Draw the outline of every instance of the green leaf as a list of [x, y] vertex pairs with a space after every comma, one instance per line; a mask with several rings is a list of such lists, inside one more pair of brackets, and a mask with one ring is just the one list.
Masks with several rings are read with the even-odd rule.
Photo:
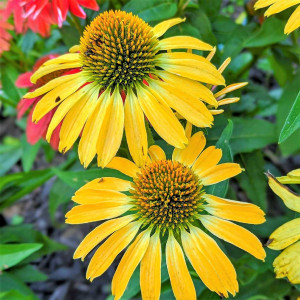
[[7, 269], [16, 265], [35, 252], [40, 249], [43, 245], [41, 244], [33, 243], [35, 244], [29, 243], [24, 244], [1, 244], [0, 251], [0, 270]]
[[177, 11], [177, 4], [172, 0], [142, 0], [144, 1], [136, 0], [130, 0], [123, 8], [124, 11], [131, 12], [136, 15], [137, 15], [145, 21], [148, 22], [155, 21], [159, 21], [170, 18], [174, 17]]
[[287, 38], [285, 34], [284, 33], [285, 22], [276, 18], [277, 17], [273, 17], [265, 20], [260, 28], [256, 32], [251, 35], [249, 39], [245, 42], [244, 46], [247, 47], [263, 47], [271, 45], [282, 41], [286, 39]]
[[[278, 109], [276, 114], [277, 124], [277, 133], [279, 137], [289, 115], [299, 91], [300, 73], [299, 69], [298, 72], [294, 75], [293, 80], [289, 82], [285, 87], [281, 96], [278, 103]], [[300, 134], [300, 129], [298, 128], [286, 139], [280, 143], [279, 147], [283, 155], [286, 156], [296, 153], [300, 148], [299, 138]]]
[[[29, 300], [34, 299], [34, 298], [30, 296], [26, 296], [18, 291], [16, 290], [8, 290], [10, 291], [1, 292], [0, 295], [0, 300], [12, 300], [10, 299], [17, 300]], [[1, 276], [0, 278], [1, 280]]]
[[219, 12], [221, 7], [222, 1], [220, 0], [209, 0], [211, 1], [203, 0], [198, 0], [198, 2], [201, 8], [205, 8], [204, 9], [207, 15], [211, 18], [213, 18], [219, 15]]
[[279, 137], [279, 145], [283, 142], [297, 130], [300, 126], [300, 90], [291, 109], [286, 120]]
[[[217, 143], [216, 142], [216, 147], [222, 149], [222, 158], [220, 162], [221, 163], [228, 162], [232, 162], [233, 160], [231, 149], [229, 143], [230, 138], [232, 137], [233, 127], [233, 123], [229, 118], [228, 123], [228, 124], [222, 133]], [[206, 188], [206, 192], [213, 195], [221, 197], [225, 197], [228, 189], [229, 181], [228, 179], [217, 184], [210, 186]]]
[[62, 171], [58, 169], [54, 169], [54, 172], [63, 182], [71, 187], [78, 189], [90, 181], [97, 178], [106, 177], [115, 177], [127, 180], [132, 180], [127, 176], [120, 172], [116, 170], [106, 168], [104, 169], [92, 169], [80, 171]]
[[242, 187], [251, 201], [255, 204], [259, 206], [266, 212], [267, 206], [267, 197], [266, 193], [267, 181], [266, 177], [264, 174], [264, 159], [261, 150], [257, 150], [253, 152], [241, 154], [238, 161], [245, 170], [245, 171], [240, 174], [236, 177]]
[[31, 225], [27, 224], [21, 224], [23, 225], [9, 226], [1, 227], [0, 230], [1, 243], [35, 243], [42, 244], [43, 247], [25, 259], [23, 262], [24, 264], [37, 259], [44, 255], [49, 254], [55, 251], [61, 251], [66, 249], [66, 246], [63, 245], [52, 240], [38, 231], [34, 230]]
[[78, 44], [80, 39], [80, 35], [76, 28], [72, 26], [63, 25], [59, 30], [61, 34], [61, 36], [66, 46], [71, 47]]
[[11, 274], [15, 276], [24, 282], [28, 283], [45, 281], [49, 277], [43, 273], [38, 270], [38, 269], [31, 265], [27, 264], [27, 265], [16, 267], [15, 267], [10, 270], [10, 274]]
[[21, 157], [22, 153], [21, 145], [20, 144], [18, 140], [16, 144], [11, 144], [7, 143], [6, 144], [4, 140], [4, 144], [0, 144], [0, 176], [4, 175], [7, 171], [8, 171], [18, 162]]
[[27, 142], [26, 137], [26, 135], [23, 135], [21, 139], [22, 148], [23, 152], [21, 159], [23, 168], [25, 172], [29, 172], [31, 169], [37, 154], [39, 150], [41, 145], [41, 141], [37, 142], [35, 145], [31, 145]]
[[[5, 272], [3, 272], [0, 276], [0, 282], [1, 280], [0, 289], [0, 296], [5, 297], [1, 299], [4, 299], [11, 300], [16, 298], [8, 298], [7, 295], [15, 295], [19, 296], [19, 292], [24, 297], [20, 299], [24, 300], [22, 299], [31, 300], [38, 300], [38, 299], [34, 293], [19, 279], [15, 276], [9, 273]], [[5, 294], [4, 292], [9, 292]]]

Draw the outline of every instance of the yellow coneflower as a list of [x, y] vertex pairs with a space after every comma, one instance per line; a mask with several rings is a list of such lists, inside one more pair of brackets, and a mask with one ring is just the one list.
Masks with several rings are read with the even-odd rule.
[[[278, 278], [287, 277], [292, 284], [300, 284], [300, 218], [295, 218], [276, 229], [271, 235], [267, 244], [270, 249], [277, 250], [283, 250], [281, 254], [274, 260], [273, 264], [277, 279]], [[288, 208], [296, 212], [300, 213], [300, 195], [296, 194], [278, 181], [279, 180], [285, 183], [290, 184], [300, 183], [300, 168], [291, 172], [286, 176], [275, 179], [271, 174], [267, 174], [269, 181], [269, 185], [273, 192], [280, 197]]]
[[[31, 77], [33, 83], [47, 74], [59, 70], [79, 70], [74, 74], [69, 74], [53, 80], [33, 92], [26, 94], [24, 98], [31, 98], [43, 95], [33, 114], [33, 121], [37, 122], [53, 108], [57, 108], [47, 131], [47, 139], [50, 140], [53, 131], [59, 123], [63, 121], [60, 133], [59, 151], [65, 152], [69, 150], [80, 135], [79, 152], [80, 161], [87, 167], [97, 153], [98, 165], [104, 167], [115, 155], [119, 148], [122, 139], [124, 128], [130, 153], [138, 166], [142, 166], [146, 160], [148, 147], [145, 116], [156, 132], [168, 143], [178, 148], [184, 148], [188, 142], [184, 129], [174, 113], [175, 111], [197, 127], [211, 127], [213, 123], [213, 112], [208, 109], [204, 102], [215, 108], [219, 105], [211, 90], [203, 84], [216, 85], [224, 85], [225, 81], [221, 73], [207, 58], [191, 53], [191, 49], [207, 51], [213, 51], [213, 46], [192, 37], [180, 36], [158, 39], [171, 27], [185, 20], [176, 18], [161, 23], [152, 28], [137, 16], [121, 11], [110, 11], [99, 14], [86, 28], [78, 46], [71, 47], [70, 52], [43, 64]], [[177, 52], [170, 52], [175, 48]]]
[[[265, 11], [265, 16], [269, 17], [270, 16], [281, 12], [297, 4], [300, 4], [300, 0], [258, 0], [255, 4], [255, 6], [254, 6], [256, 10], [262, 8], [269, 6], [271, 6]], [[290, 17], [285, 27], [284, 32], [285, 34], [289, 34], [293, 31], [300, 27], [300, 5], [299, 5]]]
[[135, 269], [140, 263], [140, 282], [142, 298], [155, 300], [160, 298], [162, 245], [161, 238], [165, 237], [167, 241], [165, 247], [167, 266], [173, 291], [176, 299], [196, 300], [195, 288], [186, 264], [185, 255], [205, 285], [211, 290], [225, 297], [236, 294], [238, 287], [235, 269], [230, 261], [211, 236], [206, 231], [248, 252], [259, 259], [264, 260], [265, 252], [258, 238], [249, 231], [231, 221], [254, 224], [259, 224], [265, 222], [264, 213], [257, 205], [221, 198], [205, 193], [205, 187], [222, 181], [239, 174], [242, 170], [238, 163], [219, 163], [223, 151], [212, 146], [205, 149], [206, 139], [201, 131], [191, 137], [188, 146], [184, 149], [175, 149], [171, 159], [167, 159], [164, 151], [156, 145], [150, 147], [146, 166], [141, 168], [125, 158], [116, 157], [108, 164], [108, 168], [116, 169], [133, 178], [133, 182], [117, 178], [108, 177], [93, 180], [78, 190], [71, 200], [79, 204], [71, 209], [66, 215], [66, 223], [76, 224], [107, 220], [88, 234], [78, 247], [74, 255], [74, 259], [84, 259], [99, 243], [103, 242], [93, 256], [88, 267], [86, 277], [91, 281], [105, 272], [119, 253], [129, 245], [115, 272], [112, 282], [112, 292], [116, 300], [122, 296]]

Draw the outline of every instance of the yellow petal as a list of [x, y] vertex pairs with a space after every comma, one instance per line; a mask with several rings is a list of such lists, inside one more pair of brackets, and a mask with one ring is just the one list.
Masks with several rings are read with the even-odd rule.
[[81, 258], [82, 262], [83, 261], [90, 251], [111, 234], [116, 231], [122, 228], [128, 224], [136, 219], [136, 215], [130, 215], [119, 218], [110, 220], [103, 223], [90, 232], [82, 241], [75, 251], [73, 258], [76, 259]]
[[270, 243], [268, 243], [268, 247], [274, 250], [280, 250], [285, 248], [289, 246], [300, 239], [300, 218], [296, 218], [296, 219], [290, 221], [282, 225], [274, 231], [271, 235], [269, 239]]
[[207, 60], [211, 61], [214, 56], [216, 52], [216, 47], [214, 46], [213, 48], [206, 58]]
[[158, 54], [156, 60], [157, 65], [161, 67], [165, 70], [172, 73], [195, 80], [216, 85], [225, 85], [225, 80], [221, 74], [212, 63], [205, 58], [201, 56], [195, 54], [183, 52], [174, 52], [170, 53], [166, 53]]
[[139, 229], [140, 223], [136, 222], [132, 222], [127, 225], [114, 233], [99, 247], [92, 258], [88, 267], [86, 277], [92, 281], [95, 278], [102, 275], [108, 268], [114, 260], [119, 253], [132, 241]]
[[140, 285], [141, 289], [142, 299], [153, 300], [159, 300], [160, 296], [161, 286], [161, 246], [159, 234], [158, 230], [150, 239], [149, 245], [146, 252], [141, 261], [140, 272]]
[[209, 110], [210, 112], [213, 116], [216, 115], [222, 114], [224, 111], [223, 109], [213, 110], [209, 109], [211, 110]]
[[251, 224], [260, 224], [265, 222], [265, 214], [259, 207], [254, 204], [220, 198], [213, 195], [205, 194], [204, 197], [207, 203], [205, 206], [206, 211], [213, 215], [221, 218], [239, 222]]
[[175, 49], [191, 49], [207, 51], [211, 51], [213, 48], [212, 46], [196, 38], [188, 36], [173, 36], [175, 37], [171, 37], [163, 39], [159, 41], [159, 47], [164, 50]]
[[84, 88], [78, 90], [73, 94], [68, 97], [59, 105], [52, 118], [48, 126], [46, 138], [49, 143], [53, 132], [66, 115], [86, 94], [90, 89], [90, 87], [88, 86], [82, 87]]
[[184, 149], [174, 149], [172, 157], [172, 160], [175, 160], [184, 164], [184, 165], [191, 166], [204, 148], [206, 143], [206, 140], [204, 135], [202, 131], [200, 131], [196, 133], [189, 139], [189, 143], [188, 146]]
[[239, 97], [233, 97], [231, 98], [226, 98], [219, 101], [218, 102], [219, 106], [230, 104], [238, 102], [240, 99]]
[[79, 136], [82, 131], [86, 121], [93, 112], [97, 104], [98, 95], [99, 93], [98, 88], [92, 88], [85, 93], [83, 91], [81, 95], [77, 95], [73, 97], [79, 97], [81, 98], [69, 111], [65, 117], [60, 130], [60, 134], [59, 151], [64, 153], [70, 149]]
[[285, 27], [284, 32], [285, 34], [289, 34], [293, 31], [300, 27], [300, 5], [299, 5], [290, 17]]
[[129, 150], [132, 157], [138, 167], [142, 167], [145, 163], [147, 156], [148, 143], [147, 138], [147, 133], [146, 131], [144, 114], [141, 108], [137, 98], [132, 91], [128, 91], [125, 102], [125, 108], [124, 106], [125, 114], [125, 128], [126, 138], [128, 145]]
[[77, 78], [80, 78], [81, 73], [76, 73], [74, 74], [61, 76], [52, 80], [38, 88], [31, 92], [29, 92], [22, 97], [25, 98], [34, 98], [38, 96], [40, 96], [48, 92], [61, 85], [66, 84], [70, 81]]
[[265, 16], [268, 16], [282, 12], [282, 11], [287, 9], [295, 5], [300, 3], [300, 1], [298, 0], [286, 0], [284, 1], [277, 1], [269, 7], [265, 13]]
[[241, 173], [243, 171], [242, 170], [239, 164], [233, 163], [222, 163], [224, 164], [217, 165], [211, 168], [204, 173], [203, 178], [201, 178], [201, 183], [204, 185], [209, 185], [214, 184], [235, 176]]
[[132, 162], [125, 158], [121, 157], [114, 157], [111, 161], [106, 167], [109, 168], [117, 170], [128, 176], [133, 177], [131, 178], [136, 177], [136, 175], [139, 171], [140, 170], [135, 163]]
[[110, 98], [110, 92], [106, 89], [100, 96], [97, 101], [98, 103], [94, 110], [94, 111], [88, 119], [84, 127], [81, 138], [79, 143], [78, 152], [80, 161], [86, 168], [91, 162], [96, 154], [97, 149], [96, 148], [100, 130], [104, 119], [106, 114], [107, 104]]
[[167, 72], [163, 71], [159, 71], [159, 76], [166, 82], [176, 87], [180, 87], [184, 86], [184, 88], [185, 92], [189, 93], [189, 94], [197, 97], [203, 101], [216, 107], [218, 106], [218, 103], [210, 89], [209, 89], [205, 86], [197, 81], [193, 80]]
[[87, 189], [102, 190], [108, 190], [123, 191], [127, 191], [129, 190], [131, 186], [131, 182], [129, 181], [118, 178], [110, 177], [101, 177], [103, 178], [98, 178], [91, 181], [86, 184], [78, 190], [75, 194], [75, 195], [78, 193], [83, 191]]
[[82, 191], [77, 191], [75, 195], [72, 198], [73, 201], [79, 204], [91, 204], [108, 203], [112, 202], [120, 205], [124, 205], [129, 204], [129, 197], [124, 194], [120, 192], [111, 190], [102, 190], [86, 189]]
[[62, 84], [58, 86], [49, 92], [45, 94], [37, 104], [34, 110], [32, 118], [33, 122], [38, 122], [41, 118], [58, 105], [65, 99], [69, 96], [71, 95], [77, 90], [84, 84], [83, 79], [79, 77], [74, 78], [76, 79], [71, 80], [66, 84]]
[[221, 96], [236, 90], [241, 88], [247, 85], [249, 83], [247, 82], [240, 82], [242, 83], [237, 83], [229, 85], [224, 88], [215, 94], [214, 97], [217, 98]]
[[173, 146], [180, 148], [184, 148], [185, 144], [188, 142], [183, 128], [182, 126], [170, 108], [167, 107], [162, 103], [153, 95], [145, 88], [138, 88], [138, 99], [141, 106], [146, 116], [155, 130], [165, 141]]
[[116, 154], [119, 149], [122, 139], [124, 128], [124, 111], [123, 102], [120, 94], [118, 89], [116, 88], [113, 93], [111, 97], [111, 101], [108, 107], [104, 117], [103, 123], [100, 129], [97, 145], [98, 162], [98, 166], [105, 167], [111, 160]]
[[149, 149], [148, 152], [152, 161], [162, 160], [166, 160], [166, 155], [163, 149], [160, 147], [156, 145], [152, 145]]
[[182, 231], [182, 243], [186, 254], [196, 272], [203, 282], [210, 290], [215, 292], [224, 297], [228, 297], [228, 291], [234, 296], [238, 290], [238, 284], [234, 267], [228, 258], [219, 247], [215, 241], [200, 229], [192, 226], [190, 228], [190, 234], [185, 231]]
[[196, 299], [196, 293], [195, 288], [187, 267], [186, 264], [183, 252], [179, 244], [171, 232], [167, 241], [166, 248], [166, 255], [167, 267], [170, 278], [172, 289], [176, 299], [181, 300], [191, 300]]
[[276, 2], [277, 1], [279, 0], [259, 0], [255, 3], [254, 7], [256, 10], [262, 8], [266, 7]]
[[274, 260], [273, 264], [276, 275], [276, 278], [280, 278], [287, 277], [289, 281], [293, 284], [300, 284], [300, 242], [297, 242], [286, 249]]
[[171, 85], [167, 83], [157, 80], [150, 80], [149, 83], [151, 89], [151, 93], [154, 94], [157, 99], [162, 98], [167, 104], [181, 115], [188, 121], [194, 125], [198, 127], [211, 127], [214, 118], [202, 101], [196, 97], [186, 93], [182, 91], [182, 89]]
[[52, 64], [47, 66], [41, 67], [32, 75], [30, 79], [32, 83], [36, 83], [38, 79], [48, 74], [53, 72], [67, 69], [78, 68], [82, 67], [82, 62], [80, 61], [75, 61], [77, 62], [73, 62], [62, 64]]
[[287, 176], [277, 177], [276, 178], [280, 183], [285, 184], [300, 184], [300, 169], [296, 169], [288, 173]]
[[261, 260], [264, 260], [266, 255], [265, 251], [263, 248], [261, 243], [257, 237], [249, 231], [244, 228], [226, 220], [221, 219], [216, 217], [207, 215], [202, 215], [200, 220], [206, 229], [218, 237], [244, 250], [251, 254], [255, 257]]
[[69, 63], [78, 62], [80, 59], [80, 53], [66, 53], [68, 54], [64, 54], [57, 57], [49, 60], [43, 63], [41, 67], [58, 64]]
[[231, 62], [231, 58], [230, 57], [226, 59], [218, 69], [219, 72], [221, 73], [225, 72], [224, 71], [230, 63]]
[[270, 188], [272, 189], [274, 193], [280, 197], [288, 208], [292, 210], [300, 213], [300, 196], [296, 194], [287, 187], [283, 185], [275, 178], [269, 173], [265, 175], [267, 175]]
[[113, 218], [117, 217], [128, 211], [132, 206], [128, 204], [126, 205], [122, 205], [117, 201], [111, 200], [96, 204], [90, 204], [74, 206], [66, 215], [66, 224], [79, 224], [93, 222]]
[[210, 146], [203, 151], [195, 162], [195, 163], [192, 168], [200, 177], [205, 177], [206, 172], [211, 168], [217, 165], [221, 159], [222, 155], [222, 150], [218, 149], [214, 146]]
[[74, 53], [80, 51], [80, 46], [79, 45], [76, 45], [72, 46], [69, 50], [70, 53]]
[[135, 240], [129, 247], [122, 258], [119, 264], [112, 280], [112, 293], [115, 297], [115, 300], [119, 300], [122, 296], [134, 271], [140, 262], [144, 255], [146, 251], [149, 244], [151, 230], [147, 230], [142, 232], [137, 236]]
[[175, 18], [171, 19], [161, 22], [154, 27], [153, 27], [152, 31], [154, 34], [154, 36], [159, 37], [163, 35], [168, 29], [176, 25], [185, 21], [185, 18]]

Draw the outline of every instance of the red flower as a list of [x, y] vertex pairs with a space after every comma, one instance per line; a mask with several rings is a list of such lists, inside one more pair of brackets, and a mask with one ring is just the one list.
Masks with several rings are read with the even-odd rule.
[[86, 15], [81, 6], [95, 10], [99, 10], [96, 0], [54, 0], [50, 1], [46, 0], [8, 0], [4, 15], [5, 20], [13, 13], [14, 17], [15, 28], [18, 33], [22, 33], [26, 32], [28, 28], [37, 33], [39, 33], [43, 36], [49, 36], [51, 24], [56, 24], [61, 27], [67, 16], [68, 11], [81, 18], [86, 18]]
[[9, 40], [10, 41], [12, 37], [8, 31], [6, 30], [12, 30], [13, 28], [13, 26], [5, 21], [3, 15], [3, 11], [4, 10], [0, 9], [0, 57], [2, 53], [2, 52], [7, 51], [9, 50], [10, 46]]
[[[57, 108], [53, 109], [47, 114], [36, 124], [32, 122], [32, 114], [36, 105], [43, 96], [41, 96], [31, 99], [21, 99], [17, 107], [18, 112], [17, 116], [19, 120], [30, 107], [30, 111], [27, 120], [26, 132], [27, 140], [30, 144], [34, 144], [38, 142], [41, 137], [45, 139], [48, 126]], [[54, 54], [45, 56], [38, 60], [34, 66], [32, 71], [21, 74], [17, 79], [15, 83], [17, 87], [22, 88], [27, 88], [32, 91], [45, 84], [54, 78], [71, 73], [78, 72], [78, 70], [74, 69], [70, 71], [60, 71], [51, 73], [45, 76], [38, 80], [37, 84], [32, 84], [30, 80], [31, 75], [45, 62], [50, 59], [57, 57], [59, 55], [52, 55]], [[62, 122], [55, 129], [51, 138], [50, 143], [53, 149], [58, 149], [59, 139], [59, 134]]]

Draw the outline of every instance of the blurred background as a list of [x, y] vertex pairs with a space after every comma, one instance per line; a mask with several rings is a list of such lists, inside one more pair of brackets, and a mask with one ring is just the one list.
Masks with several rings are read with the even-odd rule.
[[[101, 12], [110, 9], [121, 9], [138, 15], [151, 25], [173, 17], [186, 17], [186, 21], [169, 30], [165, 36], [187, 35], [196, 37], [218, 47], [212, 62], [219, 67], [226, 58], [231, 57], [231, 62], [224, 74], [227, 84], [248, 81], [248, 86], [232, 93], [232, 97], [241, 97], [240, 102], [226, 106], [224, 114], [216, 116], [214, 127], [205, 131], [210, 144], [216, 144], [228, 122], [228, 118], [232, 120], [233, 130], [229, 143], [231, 150], [231, 158], [247, 170], [230, 182], [228, 189], [220, 191], [224, 197], [255, 203], [267, 213], [267, 222], [258, 226], [246, 226], [265, 243], [271, 233], [280, 225], [294, 218], [295, 213], [287, 209], [268, 187], [264, 172], [269, 171], [275, 176], [280, 176], [300, 167], [300, 133], [299, 129], [278, 145], [281, 130], [299, 91], [300, 81], [299, 61], [300, 57], [299, 30], [287, 36], [282, 31], [294, 7], [267, 19], [263, 17], [264, 10], [254, 11], [255, 0], [192, 0], [188, 1], [176, 0], [112, 0], [98, 2], [99, 10], [84, 9], [87, 18], [79, 18], [70, 12], [61, 27], [52, 24], [49, 36], [43, 37], [29, 29], [22, 33], [9, 30], [11, 36], [9, 49], [3, 52], [0, 58], [1, 67], [0, 116], [0, 244], [15, 245], [12, 251], [0, 253], [1, 276], [0, 299], [32, 299], [67, 300], [114, 299], [110, 294], [110, 282], [120, 256], [110, 269], [101, 277], [90, 283], [84, 278], [89, 258], [84, 263], [72, 260], [73, 252], [83, 238], [95, 225], [66, 225], [63, 220], [67, 209], [72, 207], [71, 197], [76, 190], [88, 181], [103, 176], [103, 171], [97, 168], [95, 162], [86, 170], [79, 164], [76, 146], [63, 156], [42, 139], [28, 142], [26, 134], [27, 114], [20, 117], [20, 101], [28, 88], [17, 88], [16, 81], [20, 75], [33, 70], [37, 61], [45, 55], [66, 53], [70, 47], [79, 43], [80, 36], [85, 26]], [[223, 248], [229, 255], [237, 271], [241, 292], [234, 298], [239, 300], [296, 299], [300, 296], [300, 286], [294, 286], [284, 279], [277, 281], [271, 264], [279, 252], [268, 250], [265, 264], [238, 249], [226, 244]], [[136, 270], [122, 299], [140, 299], [138, 272]], [[174, 299], [166, 272], [166, 265], [163, 266], [161, 299], [168, 300]], [[217, 295], [212, 293], [195, 277], [198, 299], [220, 299]], [[170, 152], [170, 148], [156, 137], [157, 142]], [[125, 153], [127, 145], [123, 144], [119, 154]], [[15, 21], [10, 16], [9, 23], [13, 25]], [[300, 192], [299, 188], [293, 186], [294, 192]], [[2, 10], [7, 3], [1, 2]]]

